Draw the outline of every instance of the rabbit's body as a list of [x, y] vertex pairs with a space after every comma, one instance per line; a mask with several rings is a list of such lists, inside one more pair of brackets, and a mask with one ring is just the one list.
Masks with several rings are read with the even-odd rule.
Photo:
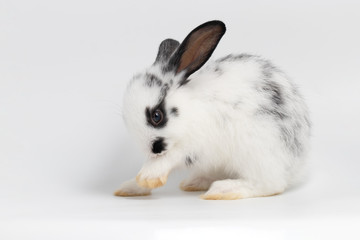
[[[137, 184], [134, 179], [125, 183], [116, 195], [142, 195], [150, 193], [150, 188], [161, 186], [165, 183], [168, 173], [176, 167], [185, 166], [192, 169], [191, 177], [184, 181], [181, 186], [185, 191], [208, 190], [204, 197], [206, 199], [232, 199], [274, 195], [282, 192], [301, 170], [308, 147], [310, 127], [306, 106], [296, 88], [281, 71], [274, 67], [271, 63], [256, 56], [243, 55], [231, 55], [210, 63], [205, 67], [191, 75], [180, 71], [167, 70], [170, 60], [160, 59], [144, 73], [135, 77], [129, 85], [124, 104], [124, 114], [134, 117], [125, 119], [129, 127], [134, 129], [140, 139], [150, 145], [143, 145], [146, 152], [150, 148], [152, 152], [137, 178]], [[158, 118], [153, 109], [160, 109], [163, 116], [161, 126], [152, 120]], [[145, 113], [133, 113], [134, 108], [146, 108]], [[148, 122], [147, 126], [138, 127], [141, 121]], [[183, 60], [177, 65], [183, 65]], [[187, 65], [187, 70], [193, 66]]]

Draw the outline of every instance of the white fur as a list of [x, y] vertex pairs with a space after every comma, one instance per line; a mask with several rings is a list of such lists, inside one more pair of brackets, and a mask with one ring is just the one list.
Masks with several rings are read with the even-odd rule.
[[[161, 64], [157, 64], [147, 69], [145, 73], [152, 73], [169, 84], [171, 79], [173, 83], [168, 91], [165, 102], [169, 120], [164, 128], [156, 129], [146, 124], [145, 107], [156, 105], [160, 92], [160, 87], [149, 87], [144, 84], [144, 74], [136, 76], [130, 83], [124, 96], [124, 119], [128, 126], [135, 134], [148, 157], [138, 176], [145, 179], [154, 179], [167, 175], [174, 169], [180, 167], [186, 167], [186, 156], [193, 158], [193, 163], [190, 167], [193, 171], [193, 175], [182, 183], [184, 187], [190, 186], [201, 189], [211, 188], [204, 195], [229, 194], [236, 194], [242, 198], [273, 195], [284, 191], [300, 171], [307, 153], [310, 127], [307, 121], [307, 108], [294, 86], [283, 73], [277, 70], [273, 71], [271, 79], [280, 86], [285, 103], [284, 107], [290, 118], [282, 123], [290, 132], [296, 121], [301, 126], [296, 133], [296, 140], [302, 145], [300, 154], [292, 153], [279, 136], [281, 130], [275, 118], [268, 114], [258, 114], [259, 106], [271, 104], [263, 92], [259, 91], [256, 86], [263, 81], [261, 74], [263, 60], [257, 57], [252, 56], [241, 60], [217, 62], [213, 62], [206, 67], [190, 76], [191, 81], [182, 87], [178, 87], [178, 82], [183, 76], [168, 73], [164, 74], [161, 70]], [[165, 137], [167, 145], [167, 151], [157, 155], [151, 153], [151, 142], [158, 136]], [[122, 190], [133, 192], [144, 192], [141, 188], [135, 187], [129, 190], [129, 185], [125, 185]], [[178, 107], [179, 116], [172, 116], [168, 113], [172, 107]], [[221, 75], [216, 73], [215, 68], [221, 68]]]

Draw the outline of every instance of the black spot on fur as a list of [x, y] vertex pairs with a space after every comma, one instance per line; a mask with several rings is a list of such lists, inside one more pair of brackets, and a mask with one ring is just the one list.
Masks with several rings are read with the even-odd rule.
[[185, 78], [180, 81], [179, 82], [178, 86], [179, 85], [178, 87], [181, 87], [185, 85], [191, 81], [191, 79]]
[[177, 107], [173, 107], [173, 109], [172, 107], [170, 113], [175, 116], [178, 116], [179, 115], [178, 108]]
[[165, 150], [166, 150], [166, 146], [168, 145], [164, 142], [164, 138], [163, 137], [159, 137], [153, 142], [152, 147], [152, 152], [156, 154], [160, 153]]
[[217, 66], [214, 68], [214, 72], [218, 74], [219, 76], [223, 74], [223, 70], [219, 67], [221, 66]]
[[278, 83], [272, 80], [273, 75], [275, 72], [279, 72], [279, 70], [269, 61], [259, 58], [256, 61], [260, 64], [261, 64], [263, 79], [263, 83], [261, 89], [261, 91], [265, 92], [270, 97], [272, 102], [276, 105], [280, 106], [280, 105], [284, 104], [284, 96], [283, 91], [284, 93], [283, 87]]
[[193, 165], [194, 161], [190, 156], [186, 156], [185, 163], [187, 167], [188, 165], [188, 167], [192, 165]]
[[282, 120], [288, 117], [288, 116], [285, 111], [281, 110], [282, 109], [267, 107], [262, 105], [258, 111], [259, 114], [266, 114], [271, 116], [275, 118], [275, 119], [279, 119]]
[[282, 89], [279, 84], [275, 82], [270, 80], [266, 80], [263, 85], [262, 90], [266, 92], [270, 97], [274, 104], [279, 106], [283, 104], [284, 104], [284, 100], [283, 96]]
[[146, 85], [150, 87], [155, 86], [155, 85], [159, 87], [163, 86], [162, 85], [162, 80], [158, 77], [153, 74], [149, 73], [146, 73], [145, 77], [146, 79]]

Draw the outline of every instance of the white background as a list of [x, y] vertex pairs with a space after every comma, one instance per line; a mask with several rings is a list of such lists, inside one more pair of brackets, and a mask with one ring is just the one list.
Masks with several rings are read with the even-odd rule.
[[[117, 0], [87, 1], [83, 0], [41, 1], [0, 0], [0, 239], [192, 239], [241, 239], [262, 237], [266, 239], [359, 239], [360, 213], [360, 143], [360, 99], [358, 94], [360, 89], [360, 1], [226, 1], [123, 1]], [[313, 124], [312, 152], [310, 160], [311, 178], [306, 184], [276, 197], [226, 201], [205, 201], [198, 198], [199, 193], [184, 193], [176, 187], [186, 173], [178, 172], [171, 176], [167, 185], [153, 192], [152, 196], [140, 198], [122, 198], [111, 196], [124, 180], [135, 176], [143, 160], [143, 156], [127, 132], [121, 118], [121, 103], [123, 90], [131, 76], [154, 62], [159, 42], [168, 37], [182, 40], [188, 32], [201, 23], [215, 19], [223, 20], [227, 25], [227, 32], [211, 59], [231, 53], [247, 52], [262, 55], [272, 61], [291, 76], [301, 88], [310, 108]]]

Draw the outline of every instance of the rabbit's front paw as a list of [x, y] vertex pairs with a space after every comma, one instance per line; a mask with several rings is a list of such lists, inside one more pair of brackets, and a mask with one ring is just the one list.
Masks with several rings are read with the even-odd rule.
[[143, 177], [140, 173], [136, 178], [137, 184], [142, 187], [146, 188], [150, 188], [151, 189], [163, 186], [167, 181], [167, 175], [165, 176], [155, 178]]
[[150, 195], [151, 193], [151, 189], [147, 188], [141, 187], [137, 184], [135, 179], [134, 179], [127, 181], [122, 184], [119, 189], [115, 192], [114, 193], [115, 196], [121, 196], [125, 197], [132, 196], [143, 196]]

